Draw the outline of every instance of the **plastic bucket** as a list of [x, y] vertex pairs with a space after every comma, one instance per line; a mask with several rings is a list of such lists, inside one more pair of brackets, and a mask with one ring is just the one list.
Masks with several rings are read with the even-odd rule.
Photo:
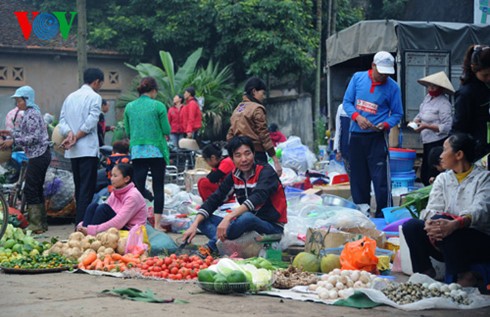
[[406, 218], [412, 218], [412, 216], [410, 212], [407, 208], [393, 207], [387, 207], [382, 209], [382, 210], [386, 223], [390, 223]]

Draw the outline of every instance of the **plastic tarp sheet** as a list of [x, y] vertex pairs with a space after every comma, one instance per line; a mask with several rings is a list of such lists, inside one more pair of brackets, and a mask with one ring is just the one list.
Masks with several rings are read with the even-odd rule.
[[327, 48], [327, 63], [329, 67], [363, 55], [374, 54], [381, 50], [392, 52], [408, 50], [416, 50], [435, 51], [439, 50], [450, 51], [452, 63], [460, 64], [463, 59], [464, 53], [469, 45], [474, 43], [485, 44], [490, 43], [490, 25], [480, 25], [460, 23], [440, 22], [426, 22], [383, 20], [370, 20], [360, 22], [329, 37], [326, 42]]

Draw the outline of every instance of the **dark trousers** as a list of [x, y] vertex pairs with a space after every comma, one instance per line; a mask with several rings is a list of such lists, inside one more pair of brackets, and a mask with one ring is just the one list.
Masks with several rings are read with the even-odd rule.
[[433, 162], [429, 162], [430, 153], [432, 149], [436, 147], [443, 146], [445, 139], [437, 141], [423, 144], [423, 153], [421, 171], [421, 179], [422, 183], [426, 186], [430, 185], [429, 180], [432, 177], [436, 177], [439, 173], [435, 167]]
[[164, 158], [147, 158], [143, 159], [133, 159], [132, 162], [134, 169], [134, 174], [133, 181], [141, 194], [145, 197], [145, 184], [149, 169], [151, 171], [152, 179], [152, 186], [154, 198], [154, 213], [159, 214], [163, 214], [164, 200], [164, 181], [166, 169], [166, 163]]
[[96, 157], [80, 157], [78, 158], [72, 158], [71, 163], [75, 187], [76, 215], [75, 224], [79, 223], [83, 220], [86, 209], [91, 202], [96, 190], [98, 158]]
[[366, 204], [370, 205], [370, 199], [371, 181], [373, 182], [376, 199], [376, 216], [382, 216], [381, 209], [392, 206], [391, 185], [391, 178], [389, 170], [389, 157], [387, 133], [351, 133], [349, 146], [350, 156], [350, 179], [351, 193], [355, 204]]
[[107, 204], [103, 204], [91, 203], [87, 208], [83, 220], [83, 226], [86, 227], [89, 225], [98, 225], [106, 222], [115, 217], [116, 215], [115, 211]]
[[51, 161], [51, 153], [48, 147], [45, 152], [41, 155], [37, 157], [29, 159], [27, 165], [25, 176], [25, 182], [24, 193], [27, 205], [44, 204], [44, 195], [43, 188], [45, 180], [46, 173], [48, 168]]
[[[412, 219], [403, 224], [402, 230], [409, 249], [412, 263], [412, 268], [414, 273], [422, 273], [433, 267], [429, 258], [430, 257], [446, 263], [446, 274], [452, 275], [469, 271], [472, 264], [490, 261], [490, 236], [471, 228], [466, 228], [457, 230], [453, 233], [442, 240], [436, 243], [437, 250], [430, 241], [424, 228], [424, 220]], [[437, 216], [432, 219], [442, 218]]]

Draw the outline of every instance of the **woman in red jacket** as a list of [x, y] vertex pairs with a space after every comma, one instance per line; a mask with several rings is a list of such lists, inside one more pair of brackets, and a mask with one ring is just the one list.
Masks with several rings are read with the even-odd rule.
[[[216, 191], [223, 180], [226, 176], [234, 170], [235, 166], [231, 158], [222, 156], [222, 151], [221, 147], [218, 143], [214, 143], [206, 146], [203, 150], [202, 155], [207, 164], [213, 169], [205, 178], [200, 178], [197, 185], [199, 194], [204, 202], [206, 201], [210, 195]], [[234, 201], [234, 196], [228, 200], [230, 202]]]
[[170, 142], [176, 147], [178, 147], [178, 143], [184, 136], [183, 132], [184, 132], [182, 123], [181, 118], [181, 114], [183, 106], [184, 97], [179, 94], [174, 96], [173, 101], [173, 106], [169, 108], [168, 113], [168, 119], [171, 127]]
[[181, 112], [182, 124], [184, 132], [187, 138], [195, 138], [198, 130], [202, 127], [202, 114], [198, 103], [195, 98], [195, 88], [191, 87], [186, 88], [184, 93], [185, 105]]

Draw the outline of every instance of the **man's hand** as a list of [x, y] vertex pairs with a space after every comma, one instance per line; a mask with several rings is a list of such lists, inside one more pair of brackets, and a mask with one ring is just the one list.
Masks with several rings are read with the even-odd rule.
[[226, 239], [226, 233], [227, 229], [230, 224], [230, 219], [228, 215], [223, 218], [223, 219], [220, 223], [217, 228], [217, 238], [222, 241], [225, 241]]
[[68, 135], [62, 142], [60, 146], [61, 147], [67, 150], [73, 147], [77, 141], [76, 137], [75, 136], [71, 130], [68, 134]]
[[355, 119], [360, 128], [364, 130], [368, 129], [372, 129], [375, 128], [373, 124], [366, 118], [361, 115], [358, 115]]
[[187, 241], [188, 243], [192, 242], [193, 238], [196, 236], [197, 230], [197, 226], [194, 225], [194, 223], [183, 233], [182, 240], [183, 241]]

